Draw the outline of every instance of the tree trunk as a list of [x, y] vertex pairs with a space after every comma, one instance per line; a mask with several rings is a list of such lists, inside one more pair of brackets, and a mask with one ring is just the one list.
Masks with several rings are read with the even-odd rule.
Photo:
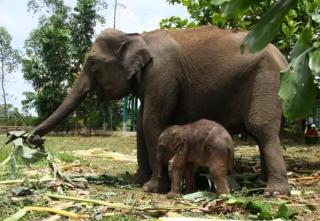
[[7, 106], [6, 97], [4, 83], [5, 79], [4, 66], [4, 59], [2, 55], [1, 62], [1, 84], [3, 95], [4, 107], [5, 123], [6, 127], [8, 123], [8, 113]]

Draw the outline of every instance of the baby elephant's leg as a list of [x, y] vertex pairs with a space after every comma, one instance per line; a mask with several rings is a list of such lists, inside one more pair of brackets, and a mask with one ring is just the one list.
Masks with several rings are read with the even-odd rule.
[[216, 192], [219, 194], [228, 193], [230, 192], [227, 179], [228, 171], [228, 165], [227, 160], [219, 159], [215, 158], [215, 159], [211, 164], [210, 168], [209, 168], [211, 176], [212, 176], [216, 187]]
[[186, 187], [187, 193], [191, 193], [196, 191], [194, 175], [193, 171], [194, 167], [193, 163], [188, 162], [185, 167], [185, 172], [184, 176], [185, 176]]
[[185, 156], [180, 154], [176, 154], [172, 163], [171, 172], [171, 191], [169, 194], [169, 195], [173, 195], [180, 194], [181, 192], [181, 188], [180, 188], [184, 173], [185, 169], [185, 164], [186, 166], [185, 160]]

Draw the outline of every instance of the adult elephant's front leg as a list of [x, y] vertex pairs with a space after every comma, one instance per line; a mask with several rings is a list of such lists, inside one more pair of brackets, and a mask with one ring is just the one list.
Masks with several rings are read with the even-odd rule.
[[133, 176], [131, 179], [131, 183], [136, 184], [142, 185], [147, 182], [151, 178], [152, 172], [149, 162], [148, 157], [148, 153], [143, 130], [143, 106], [141, 106], [139, 110], [138, 116], [137, 119], [137, 157], [138, 167], [137, 171]]
[[147, 157], [149, 164], [150, 167], [153, 173], [155, 171], [156, 163], [156, 148], [159, 136], [163, 130], [159, 119], [155, 116], [151, 116], [147, 113], [145, 117], [144, 115], [143, 126], [145, 140], [147, 147]]
[[[157, 152], [156, 146], [157, 148], [158, 139], [161, 133], [164, 129], [163, 124], [164, 123], [159, 120], [161, 119], [158, 114], [155, 114], [155, 112], [151, 112], [153, 114], [149, 112], [145, 112], [144, 115], [143, 126], [145, 139], [147, 147], [148, 156], [149, 164], [152, 170], [152, 176], [156, 176]], [[162, 174], [161, 179], [157, 182], [161, 183], [162, 189], [165, 189], [170, 186], [170, 180], [168, 170], [168, 165], [166, 165], [161, 168], [162, 169], [161, 174]]]
[[[157, 157], [157, 153], [156, 148], [158, 143], [158, 139], [160, 135], [166, 127], [172, 125], [172, 115], [176, 107], [178, 90], [177, 92], [177, 82], [172, 80], [165, 83], [163, 81], [161, 85], [166, 85], [165, 89], [156, 88], [156, 85], [159, 86], [158, 80], [155, 85], [151, 85], [148, 91], [149, 92], [145, 92], [147, 95], [144, 100], [143, 122], [143, 126], [144, 138], [147, 149], [147, 156], [150, 167], [153, 173], [155, 172]], [[169, 177], [163, 177], [162, 183], [169, 182]], [[156, 95], [155, 97], [155, 91], [162, 92]], [[163, 171], [164, 175], [169, 173]], [[166, 167], [162, 169], [167, 169]]]

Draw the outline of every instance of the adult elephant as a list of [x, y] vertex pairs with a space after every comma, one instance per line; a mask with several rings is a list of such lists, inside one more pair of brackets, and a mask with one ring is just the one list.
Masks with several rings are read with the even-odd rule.
[[268, 182], [265, 191], [265, 195], [287, 194], [289, 190], [285, 165], [279, 139], [279, 131], [282, 113], [280, 101], [278, 96], [279, 84], [279, 72], [287, 66], [287, 62], [280, 52], [272, 45], [267, 46], [264, 50], [256, 54], [246, 53], [240, 54], [240, 45], [247, 33], [219, 29], [214, 27], [207, 26], [203, 27], [183, 30], [158, 30], [141, 34], [127, 34], [117, 30], [107, 29], [98, 36], [85, 62], [82, 72], [72, 89], [63, 102], [51, 116], [34, 129], [34, 133], [43, 136], [74, 111], [90, 90], [95, 90], [105, 100], [119, 99], [131, 93], [137, 95], [141, 103], [137, 125], [137, 148], [138, 170], [133, 178], [133, 182], [143, 184], [151, 178], [156, 156], [155, 148], [159, 134], [168, 126], [174, 124], [184, 124], [204, 118], [217, 121], [226, 127], [231, 133], [246, 130], [255, 138], [259, 146], [262, 172], [262, 177]]

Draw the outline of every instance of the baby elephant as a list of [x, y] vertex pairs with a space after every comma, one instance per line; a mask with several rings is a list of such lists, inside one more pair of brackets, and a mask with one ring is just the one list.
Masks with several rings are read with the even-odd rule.
[[155, 171], [151, 179], [143, 187], [144, 191], [151, 192], [168, 192], [170, 188], [170, 183], [168, 173], [168, 162], [174, 156], [171, 169], [171, 194], [179, 194], [181, 183], [185, 177], [186, 188], [188, 192], [195, 192], [195, 183], [193, 173], [193, 166], [199, 166], [208, 167], [209, 171], [213, 178], [216, 188], [217, 194], [229, 193], [229, 187], [226, 176], [230, 173], [233, 166], [234, 154], [234, 148], [232, 138], [223, 126], [215, 122], [207, 120], [200, 120], [196, 122], [182, 126], [172, 126], [165, 130], [159, 137], [157, 149], [157, 159]]

